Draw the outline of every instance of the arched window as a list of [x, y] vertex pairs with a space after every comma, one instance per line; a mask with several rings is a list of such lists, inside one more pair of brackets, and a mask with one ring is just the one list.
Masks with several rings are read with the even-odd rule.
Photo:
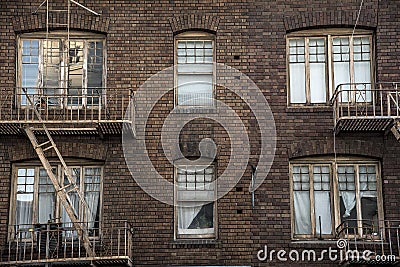
[[[310, 30], [294, 32], [287, 35], [288, 101], [289, 105], [314, 105], [321, 104], [326, 105], [339, 84], [358, 83], [369, 83], [373, 82], [373, 40], [371, 31], [363, 30], [356, 30], [353, 36], [352, 29], [322, 29], [320, 30]], [[366, 91], [362, 92], [353, 92], [342, 96], [342, 101], [358, 102], [361, 101], [371, 101], [371, 97], [370, 92]], [[352, 89], [350, 87], [342, 89]], [[372, 87], [367, 86], [367, 89]]]
[[[290, 161], [291, 197], [293, 238], [314, 237], [335, 237], [335, 228], [345, 221], [349, 227], [349, 231], [353, 234], [361, 235], [370, 234], [374, 225], [377, 230], [383, 219], [380, 170], [380, 165], [378, 161], [366, 158], [346, 157], [340, 157], [336, 159], [327, 157], [315, 158], [309, 157]], [[367, 234], [365, 229], [369, 229]]]
[[105, 39], [104, 35], [84, 32], [70, 32], [69, 37], [64, 33], [60, 32], [52, 32], [50, 36], [43, 32], [37, 32], [33, 33], [21, 34], [18, 39], [18, 53], [17, 90], [19, 104], [23, 106], [30, 104], [25, 94], [29, 95], [32, 102], [36, 103], [40, 98], [41, 104], [55, 107], [59, 106], [78, 107], [90, 105], [98, 105], [105, 86], [106, 61], [105, 58]]

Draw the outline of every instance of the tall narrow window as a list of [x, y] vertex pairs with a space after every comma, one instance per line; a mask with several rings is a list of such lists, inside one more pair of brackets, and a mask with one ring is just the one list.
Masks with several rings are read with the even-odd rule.
[[194, 166], [182, 166], [177, 169], [176, 185], [176, 216], [177, 220], [176, 224], [177, 234], [177, 238], [211, 238], [215, 237], [215, 191], [214, 166], [203, 166], [198, 165]]
[[362, 90], [352, 90], [352, 95], [350, 95], [350, 89], [355, 89], [347, 85], [342, 87], [341, 101], [345, 102], [349, 101], [356, 102], [367, 102], [371, 101], [370, 83], [372, 82], [372, 59], [371, 55], [372, 45], [372, 35], [366, 31], [361, 33], [357, 32], [353, 37], [350, 31], [335, 29], [337, 30], [325, 30], [324, 32], [315, 30], [305, 31], [289, 34], [287, 45], [288, 53], [288, 84], [289, 104], [300, 104], [304, 105], [327, 104], [333, 93], [339, 84], [346, 84], [363, 83]]
[[175, 71], [176, 93], [176, 104], [182, 106], [189, 106], [206, 107], [214, 105], [214, 94], [213, 90], [214, 72], [214, 68], [213, 64], [214, 60], [214, 39], [212, 35], [198, 32], [194, 33], [189, 32], [176, 36], [176, 66]]
[[332, 235], [331, 197], [330, 174], [330, 170], [329, 166], [323, 165], [316, 165], [312, 166], [306, 165], [301, 165], [292, 167], [293, 191], [293, 197], [295, 221], [295, 235]]

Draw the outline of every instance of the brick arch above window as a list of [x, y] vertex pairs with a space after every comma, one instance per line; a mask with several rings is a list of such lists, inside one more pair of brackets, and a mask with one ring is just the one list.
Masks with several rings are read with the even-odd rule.
[[[109, 32], [110, 22], [109, 18], [101, 16], [97, 16], [79, 13], [75, 14], [70, 14], [70, 30], [78, 30], [101, 33], [105, 33]], [[13, 21], [13, 28], [16, 33], [20, 33], [40, 31], [46, 31], [46, 13], [41, 14], [36, 14], [20, 16], [14, 16]], [[49, 22], [55, 22], [62, 23], [67, 20], [67, 16], [64, 14], [58, 14], [57, 18], [50, 14], [49, 15]], [[63, 30], [61, 29], [51, 29], [54, 30]]]
[[[72, 142], [57, 142], [57, 147], [61, 153], [65, 158], [78, 158], [95, 160], [104, 161], [106, 160], [108, 147], [105, 145], [99, 144], [95, 144]], [[28, 140], [24, 142], [16, 142], [13, 147], [9, 147], [8, 152], [9, 158], [11, 162], [17, 162], [26, 160], [37, 159], [38, 157]], [[46, 156], [50, 158], [52, 157], [55, 158], [57, 156], [54, 150], [48, 150]]]
[[[298, 14], [284, 17], [284, 23], [286, 31], [289, 32], [306, 29], [318, 28], [335, 27], [354, 27], [357, 17], [358, 11], [324, 11], [322, 12], [299, 12]], [[357, 24], [357, 28], [365, 28], [369, 29], [376, 28], [377, 24], [377, 18], [376, 13], [370, 12], [364, 10], [360, 14], [360, 16]]]
[[174, 35], [179, 34], [186, 31], [205, 31], [213, 33], [216, 33], [218, 28], [219, 22], [219, 18], [215, 16], [210, 15], [194, 14], [178, 16], [169, 19], [170, 25]]
[[[381, 145], [377, 142], [371, 142], [360, 140], [336, 140], [336, 153], [339, 155], [349, 155], [366, 157], [375, 158], [383, 158], [383, 145]], [[296, 143], [294, 143], [288, 147], [288, 156], [290, 160], [303, 157], [323, 155], [334, 155], [334, 145], [333, 141], [309, 140]]]

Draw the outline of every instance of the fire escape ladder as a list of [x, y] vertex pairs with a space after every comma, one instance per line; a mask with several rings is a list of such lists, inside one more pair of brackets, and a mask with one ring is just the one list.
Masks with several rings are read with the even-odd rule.
[[[39, 144], [32, 128], [28, 124], [24, 128], [25, 132], [31, 143], [50, 179], [54, 186], [58, 198], [61, 202], [65, 210], [71, 221], [73, 226], [82, 242], [82, 243], [87, 253], [91, 258], [95, 256], [94, 250], [89, 239], [87, 226], [79, 221], [79, 213], [75, 209], [69, 196], [70, 193], [76, 194], [78, 198], [83, 211], [83, 218], [87, 218], [86, 214], [90, 214], [90, 211], [83, 194], [76, 183], [71, 174], [71, 172], [56, 145], [39, 112], [30, 98], [25, 90], [25, 94], [30, 105], [34, 107], [34, 111], [39, 121], [42, 125], [44, 131], [48, 141]], [[53, 149], [62, 165], [64, 173], [68, 180], [68, 185], [62, 185], [53, 171], [51, 165], [44, 152]]]

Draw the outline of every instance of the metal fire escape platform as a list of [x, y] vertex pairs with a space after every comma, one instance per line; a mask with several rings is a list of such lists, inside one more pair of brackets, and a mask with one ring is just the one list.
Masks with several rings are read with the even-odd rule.
[[342, 84], [337, 87], [331, 101], [333, 107], [334, 117], [334, 130], [337, 135], [340, 132], [382, 132], [390, 130], [393, 127], [397, 127], [397, 122], [400, 118], [400, 83], [356, 83], [352, 84]]

